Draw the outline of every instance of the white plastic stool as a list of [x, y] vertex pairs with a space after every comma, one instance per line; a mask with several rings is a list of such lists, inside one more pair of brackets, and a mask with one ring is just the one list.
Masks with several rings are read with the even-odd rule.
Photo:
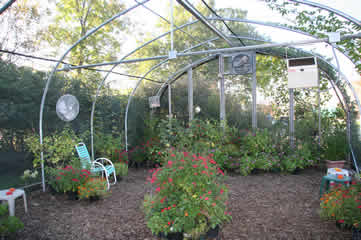
[[24, 191], [25, 190], [17, 189], [10, 195], [6, 195], [6, 192], [10, 191], [8, 190], [1, 190], [0, 193], [0, 201], [8, 201], [9, 214], [10, 216], [14, 216], [15, 214], [15, 199], [23, 195], [25, 212], [27, 212], [27, 206], [26, 195]]
[[340, 168], [328, 168], [327, 174], [329, 175], [330, 174], [335, 175], [350, 176], [351, 176], [350, 172], [348, 170]]
[[[327, 175], [337, 175], [335, 176], [342, 175], [344, 177], [350, 177], [351, 175], [350, 171], [346, 170], [347, 169], [337, 168], [328, 168], [327, 173]], [[349, 183], [345, 184], [348, 186], [351, 184]], [[330, 183], [335, 183], [332, 181], [330, 181]]]

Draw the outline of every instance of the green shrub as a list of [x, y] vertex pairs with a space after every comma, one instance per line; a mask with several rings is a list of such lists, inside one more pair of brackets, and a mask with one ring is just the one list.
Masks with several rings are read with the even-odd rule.
[[227, 165], [228, 161], [228, 159], [229, 155], [225, 152], [220, 149], [221, 148], [216, 148], [216, 149], [211, 151], [213, 155], [214, 160], [215, 160], [220, 168], [224, 170], [225, 168], [230, 169], [230, 166]]
[[121, 149], [122, 146], [124, 146], [123, 136], [120, 136], [116, 137], [111, 134], [102, 133], [101, 130], [96, 132], [94, 142], [94, 146], [96, 154], [95, 155], [99, 157], [105, 157], [110, 159], [113, 160], [112, 157], [113, 154], [116, 150]]
[[35, 170], [26, 169], [21, 177], [21, 179], [24, 185], [29, 185], [35, 182], [40, 180], [40, 176], [39, 172], [35, 169]]
[[0, 237], [3, 237], [8, 236], [23, 228], [24, 226], [23, 224], [17, 217], [13, 216], [8, 216], [8, 208], [7, 204], [0, 204]]
[[345, 130], [337, 129], [336, 129], [330, 133], [325, 134], [322, 138], [323, 142], [322, 147], [322, 154], [324, 159], [327, 160], [336, 161], [341, 160], [345, 160], [347, 155], [349, 152], [346, 138], [346, 134]]
[[113, 163], [117, 177], [121, 177], [129, 175], [128, 174], [128, 164], [119, 162], [115, 162], [117, 163]]
[[260, 153], [277, 154], [277, 151], [275, 142], [271, 134], [268, 130], [269, 129], [264, 129], [262, 130], [257, 130], [256, 133], [251, 133], [249, 132], [243, 139], [242, 144], [243, 142], [242, 149], [243, 151], [250, 155], [252, 155]]
[[256, 163], [256, 158], [255, 160], [254, 156], [250, 156], [246, 154], [244, 154], [244, 155], [240, 160], [240, 174], [244, 176], [250, 175], [249, 174], [253, 171], [251, 170], [255, 169]]
[[[64, 128], [61, 132], [57, 132], [49, 136], [43, 137], [43, 144], [44, 160], [47, 162], [47, 166], [56, 168], [59, 167], [63, 167], [67, 165], [74, 159], [78, 159], [74, 146], [81, 141], [76, 135], [73, 130], [68, 128]], [[38, 135], [30, 135], [25, 138], [25, 143], [29, 150], [33, 153], [34, 157], [33, 165], [35, 167], [39, 166], [41, 160], [40, 156], [41, 152], [41, 147]]]

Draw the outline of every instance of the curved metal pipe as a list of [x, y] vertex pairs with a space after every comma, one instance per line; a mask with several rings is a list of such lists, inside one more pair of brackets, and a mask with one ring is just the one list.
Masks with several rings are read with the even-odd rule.
[[[259, 25], [274, 28], [276, 28], [292, 32], [307, 36], [314, 38], [319, 39], [319, 38], [307, 32], [305, 32], [301, 30], [293, 29], [289, 27], [284, 26], [279, 24], [253, 20], [234, 18], [221, 18], [217, 17], [219, 18], [208, 18], [208, 20], [216, 20], [220, 21], [224, 20], [227, 21], [240, 22], [245, 23]], [[349, 55], [348, 51], [346, 52], [341, 51], [339, 50], [342, 54], [346, 56], [351, 62], [353, 62], [352, 58]]]
[[[41, 150], [43, 147], [43, 133], [42, 128], [43, 114], [43, 110], [47, 93], [53, 76], [55, 74], [56, 70], [67, 54], [76, 46], [82, 41], [84, 40], [104, 26], [121, 16], [134, 9], [144, 3], [149, 1], [150, 0], [145, 0], [141, 3], [133, 6], [117, 14], [91, 30], [85, 35], [82, 37], [74, 44], [68, 49], [65, 52], [57, 62], [48, 78], [44, 89], [41, 101], [40, 109], [39, 122], [39, 130], [40, 140]], [[44, 166], [44, 162], [43, 149], [41, 152], [41, 158], [42, 180], [42, 184], [43, 192], [45, 192], [45, 179]]]
[[0, 15], [10, 7], [16, 0], [9, 0], [8, 2], [3, 5], [3, 7], [1, 7], [0, 11]]
[[[272, 23], [268, 23], [252, 20], [243, 19], [235, 18], [225, 18], [213, 17], [211, 18], [207, 18], [207, 20], [224, 21], [229, 21], [246, 23], [253, 24], [270, 27], [280, 29], [297, 33], [317, 39], [319, 39], [319, 38], [310, 34], [309, 33], [283, 26], [278, 24]], [[118, 64], [119, 60], [114, 62], [93, 64], [82, 66], [77, 66], [73, 67], [71, 66], [65, 70], [74, 69], [88, 67], [103, 65], [107, 65]], [[199, 20], [194, 20], [196, 21], [190, 22], [179, 27], [174, 30], [179, 30], [185, 27], [199, 22]], [[353, 62], [352, 58], [349, 56], [348, 51], [344, 50], [343, 51], [339, 50], [342, 54], [346, 56], [351, 62]], [[164, 33], [153, 39], [154, 40], [156, 40], [170, 33], [170, 31], [169, 31], [165, 33]], [[160, 56], [156, 59], [162, 58], [164, 58], [167, 56]], [[134, 60], [130, 60], [126, 62], [134, 62]], [[60, 70], [64, 70], [66, 69], [62, 69]]]
[[200, 20], [203, 24], [204, 25], [217, 35], [226, 41], [226, 42], [229, 46], [234, 47], [235, 45], [228, 39], [224, 33], [219, 30], [208, 21], [206, 17], [201, 14], [191, 3], [186, 0], [177, 0], [178, 3], [182, 6], [190, 13], [195, 17]]
[[319, 8], [333, 13], [346, 19], [359, 26], [361, 26], [361, 22], [357, 19], [343, 12], [327, 6], [322, 4], [313, 2], [306, 0], [301, 0], [303, 1], [297, 0], [290, 0], [290, 1], [306, 5], [313, 7]]
[[[147, 75], [160, 66], [169, 61], [169, 58], [165, 60], [152, 67], [137, 83], [135, 87], [133, 89], [128, 99], [127, 105], [126, 107], [124, 125], [125, 123], [125, 139], [126, 151], [128, 151], [128, 117], [129, 107], [132, 99], [138, 87], [142, 81]], [[205, 44], [210, 41], [208, 40], [209, 41], [206, 41], [202, 44]], [[193, 48], [189, 48], [185, 50], [183, 51], [186, 51], [191, 49]], [[195, 46], [193, 47], [197, 47], [199, 46]]]
[[[241, 22], [260, 25], [272, 27], [294, 32], [297, 33], [315, 38], [317, 38], [306, 32], [305, 32], [298, 30], [293, 29], [283, 26], [270, 23], [266, 23], [257, 21], [244, 19], [230, 18], [207, 18], [210, 20], [221, 20], [232, 21]], [[136, 85], [135, 89], [134, 89], [129, 97], [126, 109], [125, 124], [125, 135], [127, 135], [127, 121], [129, 106], [131, 99], [140, 83], [142, 80], [141, 78]], [[152, 70], [148, 71], [144, 76], [143, 78], [147, 75], [153, 70], [160, 66], [164, 63], [168, 61], [168, 59], [166, 59], [152, 68]], [[197, 20], [183, 25], [175, 29], [176, 30], [181, 29], [188, 26], [196, 23], [200, 21]], [[170, 33], [170, 31], [160, 35], [152, 40], [150, 41], [154, 41]], [[127, 140], [127, 136], [125, 136], [126, 140], [126, 149], [128, 150]], [[345, 54], [346, 53], [340, 52], [343, 54], [347, 57], [352, 61], [350, 57]], [[214, 41], [212, 40], [207, 40], [209, 41], [204, 41], [206, 42], [204, 43]], [[198, 44], [196, 47], [203, 45], [204, 44]], [[145, 45], [147, 44], [143, 44], [142, 46], [138, 48], [138, 49]], [[214, 38], [214, 40], [215, 40], [219, 38]]]
[[[97, 98], [104, 83], [110, 74], [120, 63], [117, 61], [119, 63], [114, 64], [110, 71], [106, 75], [103, 79], [99, 84], [96, 93], [94, 100], [92, 104], [91, 117], [91, 146], [92, 158], [94, 161], [94, 126], [93, 128], [94, 117], [95, 107]], [[122, 61], [136, 52], [144, 47], [157, 40], [165, 36], [171, 32], [172, 31], [168, 31], [150, 40], [126, 54], [126, 55], [122, 57], [120, 61]], [[190, 24], [185, 24], [177, 28], [177, 30], [187, 26]], [[128, 151], [127, 146], [127, 136], [125, 136], [126, 146], [126, 151]], [[139, 81], [142, 81], [147, 75], [147, 74], [142, 77]], [[162, 61], [162, 63], [164, 63], [168, 61], [168, 57], [166, 60]], [[160, 66], [158, 63], [157, 67]], [[127, 110], [126, 112], [126, 117], [127, 115]]]
[[217, 58], [217, 55], [211, 55], [204, 58], [198, 60], [190, 64], [189, 64], [170, 76], [167, 81], [162, 84], [156, 95], [160, 96], [164, 90], [165, 88], [165, 86], [167, 86], [171, 84], [188, 71], [188, 69], [197, 67], [214, 59]]
[[[91, 143], [92, 155], [92, 159], [94, 159], [94, 142], [93, 138], [94, 134], [94, 129], [93, 125], [95, 108], [96, 100], [100, 92], [101, 88], [113, 69], [119, 65], [121, 63], [117, 63], [119, 64], [114, 65], [104, 78], [100, 84], [98, 86], [95, 98], [92, 105], [91, 118]], [[136, 52], [140, 49], [149, 44], [165, 36], [171, 32], [169, 31], [147, 42], [136, 48], [124, 56], [121, 60], [123, 60]], [[166, 60], [164, 60], [153, 67], [152, 67], [151, 71], [149, 71], [139, 80], [140, 82], [144, 79], [145, 79], [148, 74], [163, 64], [169, 61], [168, 57]], [[192, 49], [196, 48], [214, 40], [218, 39], [218, 37], [217, 37], [200, 43], [184, 50], [181, 52], [186, 52]], [[129, 106], [130, 102], [128, 98], [128, 102], [125, 114], [125, 129], [127, 129], [127, 119]], [[126, 151], [128, 151], [127, 136], [127, 130], [125, 130]], [[181, 26], [177, 27], [177, 29], [181, 29], [189, 25], [189, 23], [188, 23]], [[139, 85], [138, 82], [137, 85]]]
[[170, 59], [167, 59], [159, 63], [151, 68], [137, 83], [135, 87], [133, 89], [128, 99], [128, 100], [125, 113], [125, 123], [124, 121], [125, 127], [125, 139], [126, 151], [128, 151], [128, 134], [127, 136], [128, 126], [127, 122], [128, 118], [128, 114], [129, 108], [132, 98], [134, 95], [138, 87], [144, 78], [151, 72], [155, 69], [159, 67], [161, 65], [168, 61]]
[[[126, 113], [126, 120], [125, 118], [126, 125], [127, 125], [127, 121], [128, 113], [129, 105], [130, 101], [128, 101], [128, 103]], [[161, 86], [161, 88], [165, 89], [164, 88], [164, 87], [167, 83], [168, 85], [169, 80], [171, 80], [173, 78], [171, 78], [169, 79], [168, 80], [168, 81]], [[125, 134], [126, 136], [127, 134], [127, 126], [126, 127]], [[324, 58], [323, 60], [327, 63], [328, 63]], [[332, 64], [330, 65], [334, 68], [335, 68]], [[133, 94], [136, 92], [134, 91], [131, 93]], [[127, 136], [126, 137], [126, 144], [127, 142]], [[215, 38], [214, 40], [218, 39], [219, 38]], [[160, 91], [159, 89], [158, 93], [158, 95]], [[163, 61], [165, 62], [168, 60]], [[147, 75], [149, 73], [148, 71]], [[174, 82], [176, 80], [175, 78]], [[263, 41], [265, 40], [260, 40]], [[135, 90], [137, 89], [132, 89]], [[256, 40], [255, 38], [254, 40]], [[356, 97], [357, 99], [357, 96]], [[127, 149], [127, 146], [126, 147]]]

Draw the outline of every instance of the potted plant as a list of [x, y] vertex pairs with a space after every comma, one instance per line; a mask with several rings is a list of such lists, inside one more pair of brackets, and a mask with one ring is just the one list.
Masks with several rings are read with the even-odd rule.
[[8, 205], [6, 204], [0, 204], [0, 239], [7, 239], [10, 235], [23, 228], [24, 226], [22, 222], [15, 216], [8, 216]]
[[328, 193], [325, 193], [321, 198], [321, 210], [320, 214], [322, 218], [330, 220], [335, 220], [337, 225], [341, 227], [353, 229], [354, 232], [359, 232], [361, 228], [361, 183], [352, 182], [351, 186], [347, 187], [342, 185], [337, 185], [333, 184], [334, 188]]
[[79, 186], [78, 187], [78, 193], [79, 199], [88, 199], [91, 201], [97, 200], [101, 198], [102, 197], [106, 196], [110, 193], [107, 190], [107, 183], [105, 179], [103, 178], [95, 178], [91, 177], [87, 179], [87, 180], [83, 185]]
[[166, 163], [160, 168], [151, 170], [151, 176], [147, 179], [156, 192], [145, 196], [144, 205], [144, 210], [148, 227], [151, 229], [152, 233], [161, 236], [167, 236], [172, 235], [170, 239], [176, 239], [175, 235], [180, 237], [181, 235], [195, 239], [205, 236], [211, 229], [215, 229], [231, 219], [230, 213], [227, 210], [228, 187], [222, 183], [224, 174], [210, 154], [206, 157], [186, 152], [176, 152], [170, 154]]
[[78, 187], [83, 185], [86, 182], [90, 175], [89, 171], [85, 169], [78, 169], [69, 165], [64, 168], [54, 169], [50, 169], [52, 177], [50, 181], [50, 184], [54, 191], [61, 193], [66, 193], [71, 200], [76, 200], [78, 196], [77, 195]]
[[117, 178], [120, 180], [124, 177], [128, 175], [128, 165], [127, 163], [119, 162], [115, 162], [117, 163], [113, 163], [115, 170]]
[[326, 167], [329, 168], [344, 168], [344, 166], [346, 162], [345, 160], [348, 153], [348, 148], [346, 138], [345, 131], [344, 131], [340, 129], [336, 129], [331, 133], [323, 137], [323, 147], [322, 145], [323, 154], [322, 154], [325, 160], [326, 158]]

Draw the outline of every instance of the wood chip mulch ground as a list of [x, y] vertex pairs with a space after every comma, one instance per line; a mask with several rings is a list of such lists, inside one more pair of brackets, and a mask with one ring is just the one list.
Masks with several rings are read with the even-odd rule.
[[[221, 239], [231, 240], [254, 239], [351, 239], [350, 230], [343, 230], [336, 227], [334, 222], [322, 221], [319, 216], [319, 189], [323, 172], [313, 169], [307, 169], [296, 175], [284, 175], [276, 173], [265, 173], [247, 176], [229, 176], [226, 181], [230, 188], [230, 194], [229, 205], [233, 218], [231, 222], [222, 227]], [[129, 175], [111, 188], [112, 193], [110, 197], [93, 202], [68, 200], [66, 196], [60, 195], [54, 196], [47, 192], [34, 191], [27, 194], [29, 210], [28, 214], [24, 214], [22, 199], [17, 199], [16, 206], [16, 215], [24, 222], [25, 228], [16, 234], [15, 239], [30, 240], [78, 240], [107, 239], [156, 240], [147, 227], [141, 207], [144, 195], [149, 189], [145, 182], [148, 171], [143, 169], [130, 169]]]

